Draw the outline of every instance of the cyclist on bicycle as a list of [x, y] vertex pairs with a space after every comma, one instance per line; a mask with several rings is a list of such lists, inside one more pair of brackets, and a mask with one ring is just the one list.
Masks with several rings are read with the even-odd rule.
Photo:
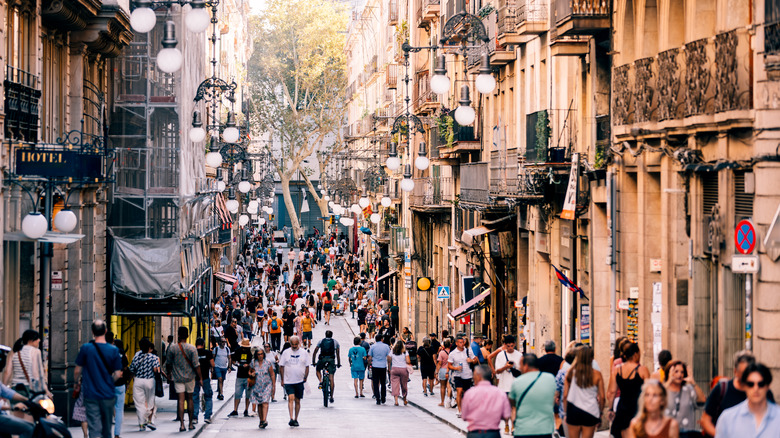
[[[334, 378], [336, 368], [341, 366], [340, 355], [340, 347], [337, 341], [332, 338], [333, 334], [331, 330], [327, 330], [325, 334], [325, 338], [319, 341], [312, 355], [312, 364], [316, 366], [316, 374], [319, 381], [319, 388], [322, 388], [322, 371], [326, 366], [329, 373], [330, 389], [330, 402], [334, 402], [333, 395], [335, 389]], [[321, 352], [317, 361], [317, 355], [318, 351]]]

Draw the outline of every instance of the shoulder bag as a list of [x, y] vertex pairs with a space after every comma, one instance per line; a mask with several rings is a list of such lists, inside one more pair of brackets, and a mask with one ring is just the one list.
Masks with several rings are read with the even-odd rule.
[[197, 370], [195, 366], [192, 363], [181, 345], [181, 343], [177, 343], [181, 352], [185, 359], [197, 376]]
[[[509, 370], [514, 378], [518, 377], [522, 374], [520, 370], [516, 369], [513, 363], [513, 365]], [[506, 351], [504, 351], [505, 358], [508, 364], [509, 361]]]
[[519, 399], [516, 403], [516, 410], [519, 411], [522, 402], [525, 397], [529, 391], [540, 377], [542, 373], [540, 370], [539, 373], [529, 386], [524, 390]]
[[97, 352], [110, 378], [115, 382], [118, 380], [113, 377], [113, 373], [112, 369], [109, 365], [102, 352], [98, 346], [96, 344], [94, 340], [89, 342], [93, 345]]

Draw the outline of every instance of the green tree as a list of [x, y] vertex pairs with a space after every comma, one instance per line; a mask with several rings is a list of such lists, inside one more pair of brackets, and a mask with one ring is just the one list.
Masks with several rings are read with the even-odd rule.
[[344, 49], [348, 14], [343, 3], [332, 0], [268, 0], [265, 8], [249, 21], [254, 43], [254, 51], [248, 66], [249, 88], [253, 105], [250, 120], [252, 131], [272, 140], [265, 145], [272, 153], [274, 166], [280, 178], [285, 202], [296, 238], [300, 237], [303, 231], [290, 194], [290, 181], [300, 172], [323, 215], [328, 214], [327, 202], [318, 196], [302, 163], [316, 153], [320, 161], [320, 169], [324, 168], [323, 157], [327, 159], [344, 147], [340, 129], [346, 109], [344, 94], [346, 86], [346, 65]]

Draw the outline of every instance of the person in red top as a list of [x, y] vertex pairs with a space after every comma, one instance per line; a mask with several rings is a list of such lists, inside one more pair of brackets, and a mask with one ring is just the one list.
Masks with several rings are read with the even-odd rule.
[[[293, 291], [290, 296], [290, 302], [294, 307], [296, 301], [299, 297], [297, 293], [298, 292]], [[298, 309], [293, 309], [296, 310], [300, 310]]]
[[323, 310], [325, 314], [325, 318], [326, 320], [325, 325], [329, 325], [330, 318], [332, 309], [332, 296], [329, 290], [325, 290], [322, 294]]

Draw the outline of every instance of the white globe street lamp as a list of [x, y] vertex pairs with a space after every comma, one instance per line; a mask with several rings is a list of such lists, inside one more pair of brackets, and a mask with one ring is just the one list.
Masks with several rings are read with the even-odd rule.
[[239, 225], [243, 227], [249, 223], [249, 216], [243, 214], [239, 216]]
[[446, 59], [444, 54], [437, 55], [437, 65], [434, 70], [434, 74], [431, 78], [430, 85], [433, 92], [437, 94], [446, 94], [450, 89], [450, 81], [446, 71]]
[[22, 231], [25, 236], [31, 239], [39, 239], [45, 234], [48, 229], [48, 223], [45, 217], [41, 213], [33, 212], [25, 216], [22, 221]]
[[493, 92], [496, 86], [496, 81], [491, 70], [488, 54], [484, 53], [482, 57], [480, 70], [475, 82], [478, 91], [483, 94], [488, 94]]
[[428, 168], [430, 160], [427, 157], [427, 150], [425, 142], [420, 142], [419, 147], [418, 154], [415, 160], [415, 167], [420, 170], [425, 170]]
[[234, 113], [230, 110], [227, 117], [226, 127], [222, 134], [223, 140], [227, 143], [237, 143], [239, 139], [240, 135], [240, 131], [236, 127], [235, 117]]
[[229, 199], [226, 203], [226, 208], [232, 213], [234, 213], [238, 211], [239, 203], [237, 200], [233, 199]]
[[383, 197], [381, 201], [381, 205], [386, 208], [390, 206], [392, 203], [392, 199], [386, 196], [384, 197]]
[[251, 184], [247, 181], [240, 181], [238, 185], [238, 190], [242, 193], [246, 194], [247, 193], [251, 190]]
[[398, 159], [397, 152], [397, 146], [395, 142], [391, 142], [391, 144], [388, 158], [387, 159], [386, 164], [389, 170], [394, 171], [401, 167], [401, 161], [399, 157]]
[[412, 178], [411, 167], [408, 163], [405, 167], [404, 176], [400, 184], [401, 188], [404, 192], [411, 192], [414, 188], [415, 184]]
[[360, 206], [357, 204], [352, 204], [350, 208], [351, 211], [356, 214], [360, 214], [361, 210]]
[[377, 224], [379, 223], [381, 218], [379, 214], [377, 213], [372, 213], [370, 216], [370, 220], [372, 223]]
[[173, 73], [177, 71], [181, 68], [183, 61], [183, 56], [180, 50], [176, 49], [177, 41], [175, 37], [175, 26], [173, 21], [168, 21], [165, 23], [164, 36], [162, 43], [163, 48], [157, 55], [157, 65], [160, 70], [167, 73]]
[[206, 154], [205, 159], [205, 164], [213, 168], [219, 168], [221, 165], [223, 160], [220, 153], [215, 151], [211, 151]]
[[141, 2], [137, 2], [138, 6], [131, 14], [130, 19], [130, 23], [133, 30], [139, 33], [146, 33], [152, 30], [156, 24], [156, 14], [152, 9], [146, 6], [141, 6]]
[[68, 209], [61, 209], [55, 216], [53, 220], [55, 228], [64, 233], [69, 233], [73, 231], [77, 226], [78, 220], [75, 214], [72, 210]]
[[193, 2], [193, 7], [185, 17], [185, 23], [188, 30], [194, 33], [203, 33], [208, 27], [211, 20], [209, 13], [203, 2]]
[[220, 180], [217, 183], [217, 188], [218, 192], [224, 192], [224, 191], [226, 188], [226, 184], [224, 181]]
[[362, 209], [363, 209], [367, 208], [370, 204], [370, 200], [366, 197], [361, 197], [358, 203], [361, 208]]
[[471, 103], [469, 95], [469, 89], [467, 85], [463, 85], [461, 89], [461, 94], [460, 105], [455, 112], [455, 119], [459, 125], [464, 126], [472, 124], [474, 122], [476, 114], [474, 108], [470, 107]]

